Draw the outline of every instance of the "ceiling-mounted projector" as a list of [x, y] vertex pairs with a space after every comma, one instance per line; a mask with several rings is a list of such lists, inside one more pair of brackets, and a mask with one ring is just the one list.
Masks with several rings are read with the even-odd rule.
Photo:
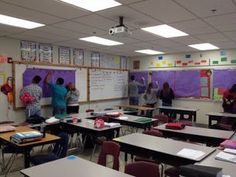
[[119, 37], [123, 37], [133, 34], [129, 31], [128, 27], [126, 27], [123, 23], [123, 16], [120, 16], [119, 19], [119, 25], [114, 27], [111, 27], [109, 30], [109, 35], [114, 36], [112, 35]]

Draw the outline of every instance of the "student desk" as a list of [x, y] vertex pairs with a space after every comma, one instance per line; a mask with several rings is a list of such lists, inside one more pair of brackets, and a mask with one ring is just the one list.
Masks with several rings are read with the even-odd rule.
[[[144, 117], [131, 115], [125, 114], [124, 114], [119, 117], [114, 117], [107, 115], [103, 115], [106, 116], [109, 120], [109, 122], [117, 122], [121, 124], [122, 125], [126, 125], [132, 127], [141, 128], [145, 130], [147, 129], [151, 129], [152, 124], [158, 120], [156, 119], [155, 119]], [[94, 119], [92, 120], [96, 119], [96, 115], [95, 117], [90, 117], [86, 119]], [[123, 117], [127, 117], [127, 119], [121, 118]]]
[[[200, 109], [187, 108], [183, 107], [179, 107], [165, 106], [159, 106], [158, 109], [159, 107], [159, 111], [160, 113], [167, 112], [171, 112], [171, 114], [177, 115], [175, 114], [180, 114], [180, 119], [193, 121], [196, 122], [197, 111]], [[184, 115], [188, 115], [189, 117], [188, 119], [184, 119]]]
[[223, 117], [227, 117], [227, 118], [232, 120], [236, 122], [236, 114], [227, 113], [221, 112], [211, 112], [206, 114], [208, 117], [208, 125], [209, 127], [212, 126], [212, 121], [214, 120], [218, 121]]
[[225, 162], [227, 161], [216, 160], [215, 157], [220, 151], [221, 150], [217, 150], [209, 156], [199, 163], [196, 164], [198, 165], [202, 165], [207, 166], [218, 167], [223, 169], [223, 174], [226, 175], [230, 175], [230, 177], [234, 177], [235, 175], [235, 163]]
[[[146, 155], [158, 160], [158, 161], [171, 165], [176, 166], [190, 164], [201, 161], [203, 159], [216, 150], [213, 148], [197, 145], [175, 140], [157, 137], [152, 136], [143, 134], [135, 133], [121, 137], [112, 139], [116, 142], [119, 143], [121, 147], [121, 151], [125, 152], [125, 160], [127, 163], [127, 153], [131, 154], [132, 155], [137, 155], [141, 156]], [[192, 159], [184, 157], [177, 155], [178, 152], [184, 148], [186, 148], [195, 150], [199, 150], [205, 153], [204, 155], [196, 159]]]
[[105, 167], [97, 164], [80, 158], [75, 156], [70, 156], [65, 158], [54, 161], [40, 165], [32, 167], [27, 169], [21, 170], [21, 173], [29, 177], [130, 177], [132, 176], [127, 174]]
[[30, 165], [30, 160], [29, 162], [30, 156], [30, 152], [33, 147], [47, 144], [54, 143], [59, 140], [60, 140], [60, 138], [56, 136], [49, 134], [46, 133], [46, 134], [45, 138], [40, 139], [42, 140], [27, 143], [21, 144], [16, 144], [10, 141], [10, 136], [16, 133], [17, 132], [34, 131], [34, 130], [26, 126], [22, 126], [20, 127], [16, 127], [16, 131], [12, 132], [2, 133], [0, 135], [0, 140], [1, 142], [19, 149], [22, 149], [24, 153], [24, 164], [25, 168], [29, 167]]
[[116, 106], [120, 108], [118, 109], [124, 108], [128, 108], [135, 109], [143, 111], [149, 111], [154, 110], [157, 108], [145, 107], [147, 106], [133, 105], [118, 105]]
[[170, 138], [174, 137], [186, 140], [188, 140], [201, 143], [205, 143], [212, 146], [217, 146], [226, 139], [230, 139], [234, 134], [234, 132], [232, 131], [219, 130], [215, 129], [211, 129], [199, 127], [189, 126], [185, 126], [185, 128], [180, 130], [167, 129], [165, 128], [166, 124], [164, 124], [153, 128], [156, 129], [157, 129], [162, 132], [165, 137], [170, 137]]

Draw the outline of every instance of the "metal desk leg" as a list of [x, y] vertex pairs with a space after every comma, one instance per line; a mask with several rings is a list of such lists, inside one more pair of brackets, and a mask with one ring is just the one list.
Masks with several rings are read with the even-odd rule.
[[30, 151], [31, 149], [26, 148], [24, 151], [24, 164], [25, 168], [31, 167], [30, 166]]

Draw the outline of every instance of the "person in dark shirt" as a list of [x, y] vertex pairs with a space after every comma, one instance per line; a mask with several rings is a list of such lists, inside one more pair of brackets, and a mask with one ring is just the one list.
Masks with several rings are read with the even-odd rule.
[[224, 110], [224, 112], [226, 112], [236, 114], [236, 84], [234, 84], [231, 88], [231, 89], [225, 91], [223, 95], [223, 102], [222, 106]]
[[165, 82], [163, 85], [163, 89], [160, 91], [159, 96], [159, 97], [162, 101], [162, 106], [172, 106], [172, 101], [175, 97], [174, 91], [170, 87], [168, 83], [169, 82]]

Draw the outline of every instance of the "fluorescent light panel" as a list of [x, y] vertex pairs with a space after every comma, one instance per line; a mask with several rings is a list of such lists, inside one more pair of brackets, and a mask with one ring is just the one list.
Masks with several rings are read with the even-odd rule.
[[17, 18], [13, 17], [0, 14], [0, 24], [1, 24], [17, 27], [29, 29], [33, 29], [39, 27], [45, 26], [45, 24], [38, 23], [30, 21]]
[[164, 54], [164, 52], [157, 51], [149, 49], [145, 49], [141, 50], [135, 50], [135, 52], [141, 53], [145, 54], [152, 55]]
[[218, 49], [220, 48], [209, 43], [203, 43], [201, 44], [197, 44], [187, 45], [190, 47], [200, 50], [213, 50]]
[[183, 36], [187, 36], [188, 34], [177, 29], [165, 24], [161, 25], [149, 27], [141, 28], [143, 30], [154, 34], [157, 35], [167, 38], [170, 38]]
[[98, 44], [108, 46], [112, 46], [124, 44], [116, 41], [110, 40], [103, 38], [95, 36], [89, 36], [91, 37], [87, 37], [81, 38], [79, 39], [85, 41]]
[[94, 12], [106, 9], [113, 7], [115, 7], [120, 5], [122, 4], [114, 0], [58, 0], [75, 6]]

